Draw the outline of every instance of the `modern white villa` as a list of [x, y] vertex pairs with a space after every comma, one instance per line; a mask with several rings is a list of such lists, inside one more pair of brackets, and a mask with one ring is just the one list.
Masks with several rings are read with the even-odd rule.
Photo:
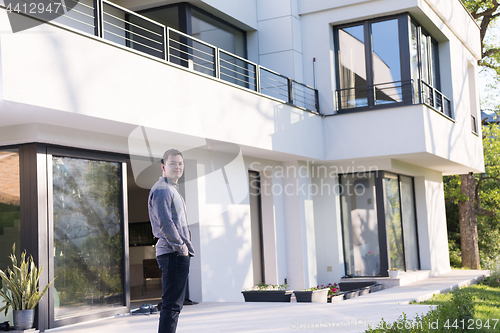
[[24, 11], [18, 4], [50, 4], [58, 0], [0, 0], [0, 269], [6, 269], [13, 244], [31, 254], [39, 266], [43, 265], [41, 285], [58, 277], [36, 311], [35, 326], [42, 330], [129, 312], [132, 290], [144, 289], [146, 260], [156, 258], [147, 209], [148, 190], [161, 174], [160, 160], [165, 149], [176, 148], [183, 152], [186, 166], [181, 185], [196, 253], [192, 261], [189, 282], [190, 299], [200, 302], [244, 302], [241, 291], [258, 283], [287, 284], [295, 290], [347, 279], [387, 277], [389, 268], [435, 275], [450, 271], [442, 176], [484, 171], [477, 83], [477, 61], [482, 53], [478, 26], [459, 0], [117, 0], [63, 0], [64, 15], [50, 17]]

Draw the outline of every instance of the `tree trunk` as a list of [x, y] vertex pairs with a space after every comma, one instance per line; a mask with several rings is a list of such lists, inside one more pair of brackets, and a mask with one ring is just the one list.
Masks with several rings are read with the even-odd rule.
[[471, 174], [460, 175], [461, 179], [461, 193], [469, 198], [467, 201], [459, 201], [458, 206], [460, 227], [462, 262], [462, 266], [471, 269], [480, 269], [478, 243], [477, 222], [477, 218], [474, 211], [475, 193], [475, 179], [474, 174], [470, 173]]

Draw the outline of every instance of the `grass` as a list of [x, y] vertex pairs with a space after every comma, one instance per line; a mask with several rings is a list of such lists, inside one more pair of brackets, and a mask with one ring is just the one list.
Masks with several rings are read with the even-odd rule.
[[[404, 313], [394, 323], [388, 323], [383, 320], [375, 327], [364, 332], [377, 333], [385, 333], [392, 332], [402, 333], [431, 332], [435, 333], [442, 332], [466, 332], [485, 333], [500, 332], [500, 286], [491, 286], [487, 278], [484, 282], [447, 293], [436, 295], [430, 299], [419, 303], [411, 302], [413, 304], [436, 305], [428, 313], [418, 316], [414, 319], [408, 319]], [[432, 326], [437, 323], [439, 323], [439, 326]]]

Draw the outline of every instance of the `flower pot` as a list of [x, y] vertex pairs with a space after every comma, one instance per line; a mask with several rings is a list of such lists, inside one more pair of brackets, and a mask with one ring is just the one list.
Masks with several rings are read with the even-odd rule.
[[344, 300], [344, 295], [342, 294], [338, 295], [333, 295], [329, 297], [328, 302], [331, 303], [336, 303]]
[[245, 302], [290, 302], [293, 290], [272, 290], [270, 291], [242, 291], [243, 297], [244, 295]]
[[389, 273], [389, 278], [399, 278], [399, 270], [393, 271], [395, 270], [390, 270]]
[[296, 297], [297, 302], [301, 302], [322, 303], [327, 303], [327, 301], [329, 289], [319, 289], [321, 290], [303, 291], [295, 291], [294, 293]]
[[14, 327], [16, 331], [21, 331], [31, 329], [33, 325], [34, 317], [34, 309], [30, 309], [28, 310], [14, 310], [13, 313], [13, 317]]

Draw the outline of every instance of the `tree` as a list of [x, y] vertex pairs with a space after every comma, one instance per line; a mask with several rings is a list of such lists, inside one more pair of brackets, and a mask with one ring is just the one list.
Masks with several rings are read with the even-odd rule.
[[[480, 269], [479, 254], [477, 216], [495, 216], [496, 212], [497, 206], [486, 208], [482, 205], [481, 194], [484, 185], [491, 180], [494, 180], [487, 170], [484, 174], [476, 176], [472, 173], [461, 175], [459, 182], [455, 182], [456, 185], [460, 185], [458, 193], [456, 186], [452, 191], [452, 195], [458, 204], [458, 209], [460, 232], [462, 259], [462, 266], [473, 269]], [[495, 0], [462, 0], [463, 3], [480, 26], [481, 54], [481, 58], [478, 62], [478, 65], [494, 70], [496, 74], [496, 79], [500, 81], [500, 46], [496, 40], [491, 44], [487, 42], [487, 36], [493, 23], [500, 15], [499, 1]]]

